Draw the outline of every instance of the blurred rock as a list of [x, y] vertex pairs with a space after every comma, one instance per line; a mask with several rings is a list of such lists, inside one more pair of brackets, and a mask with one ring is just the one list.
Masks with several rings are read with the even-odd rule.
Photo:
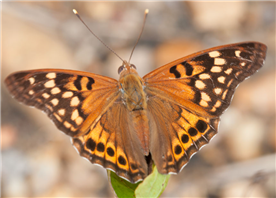
[[189, 2], [189, 5], [192, 12], [193, 20], [195, 24], [196, 27], [202, 31], [214, 31], [221, 30], [234, 31], [238, 28], [240, 28], [241, 23], [242, 19], [243, 19], [247, 4], [246, 2], [212, 2], [214, 3], [206, 2]]

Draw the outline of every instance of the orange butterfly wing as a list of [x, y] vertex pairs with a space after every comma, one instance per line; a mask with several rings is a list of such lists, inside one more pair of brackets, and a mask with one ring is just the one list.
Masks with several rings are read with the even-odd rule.
[[210, 140], [217, 132], [219, 117], [229, 105], [234, 92], [238, 84], [258, 70], [263, 65], [266, 52], [266, 46], [260, 43], [253, 42], [249, 43], [240, 43], [221, 46], [205, 50], [177, 60], [157, 69], [143, 77], [146, 86], [144, 90], [148, 98], [148, 108], [151, 115], [150, 121], [156, 124], [152, 127], [150, 147], [152, 157], [160, 173], [178, 173], [190, 159], [193, 154], [210, 141]]
[[33, 70], [14, 73], [8, 76], [5, 80], [8, 89], [15, 98], [26, 105], [33, 106], [44, 111], [60, 130], [73, 137], [85, 134], [93, 123], [101, 114], [103, 112], [110, 107], [119, 96], [119, 91], [117, 85], [117, 80], [101, 76], [73, 70], [49, 69], [43, 69], [39, 70]]
[[120, 176], [125, 178], [132, 182], [136, 182], [145, 178], [147, 174], [147, 166], [143, 155], [136, 141], [134, 135], [129, 134], [131, 123], [129, 113], [126, 108], [121, 99], [121, 92], [118, 87], [118, 81], [110, 78], [90, 73], [70, 70], [50, 69], [43, 69], [39, 70], [32, 70], [13, 73], [6, 78], [5, 82], [12, 95], [18, 100], [26, 105], [33, 106], [44, 111], [60, 130], [72, 137], [74, 146], [77, 148], [81, 156], [85, 157], [90, 161], [112, 170]]

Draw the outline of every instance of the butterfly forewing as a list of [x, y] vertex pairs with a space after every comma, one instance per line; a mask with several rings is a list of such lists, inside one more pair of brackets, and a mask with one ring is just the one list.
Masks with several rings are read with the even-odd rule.
[[99, 117], [103, 110], [108, 108], [115, 101], [119, 94], [116, 80], [98, 75], [92, 75], [88, 73], [76, 71], [52, 69], [45, 69], [43, 70], [34, 70], [19, 72], [12, 74], [6, 78], [5, 82], [10, 92], [15, 98], [26, 105], [33, 106], [44, 111], [60, 130], [71, 136], [77, 136], [86, 133], [97, 117]]
[[15, 98], [23, 103], [43, 110], [56, 125], [60, 130], [73, 137], [73, 144], [78, 150], [80, 155], [86, 158], [93, 163], [98, 164], [115, 172], [120, 176], [134, 183], [145, 178], [148, 174], [146, 162], [134, 134], [131, 137], [131, 122], [129, 113], [121, 99], [121, 93], [118, 88], [118, 81], [110, 78], [84, 72], [65, 70], [59, 70], [45, 69], [43, 70], [34, 70], [19, 72], [12, 74], [6, 78], [5, 82], [10, 92]]
[[[260, 43], [252, 42], [248, 42], [221, 46], [205, 50], [180, 59], [159, 68], [143, 77], [146, 85], [145, 89], [148, 99], [149, 110], [153, 115], [154, 121], [158, 127], [159, 134], [153, 137], [160, 138], [166, 148], [154, 149], [159, 145], [152, 141], [154, 153], [152, 153], [153, 159], [158, 162], [157, 167], [160, 173], [173, 172], [177, 173], [188, 161], [192, 154], [211, 139], [216, 134], [219, 117], [229, 105], [234, 92], [238, 84], [258, 70], [263, 65], [266, 53], [266, 46]], [[160, 156], [167, 156], [161, 160]], [[173, 166], [168, 166], [170, 161]], [[159, 110], [167, 106], [163, 111]], [[166, 133], [167, 139], [164, 138]]]

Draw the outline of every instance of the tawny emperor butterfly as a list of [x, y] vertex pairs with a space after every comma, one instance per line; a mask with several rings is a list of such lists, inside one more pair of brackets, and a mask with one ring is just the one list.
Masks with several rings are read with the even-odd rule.
[[159, 68], [146, 75], [142, 78], [137, 74], [135, 65], [123, 60], [123, 65], [117, 70], [120, 75], [119, 81], [108, 77], [86, 72], [56, 69], [43, 69], [17, 72], [10, 75], [6, 78], [5, 82], [12, 95], [19, 101], [27, 105], [35, 107], [44, 111], [60, 130], [72, 137], [73, 144], [78, 150], [80, 155], [86, 158], [93, 163], [101, 165], [133, 183], [144, 179], [148, 174], [148, 165], [145, 158], [151, 156], [160, 174], [178, 173], [190, 159], [193, 154], [210, 141], [213, 136], [217, 133], [219, 117], [229, 105], [235, 89], [239, 83], [256, 72], [264, 63], [266, 52], [266, 45], [256, 42], [245, 42], [216, 47], [198, 52], [174, 61]]

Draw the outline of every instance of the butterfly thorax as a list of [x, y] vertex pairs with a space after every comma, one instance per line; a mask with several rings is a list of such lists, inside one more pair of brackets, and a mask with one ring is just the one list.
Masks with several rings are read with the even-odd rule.
[[128, 74], [119, 80], [120, 85], [119, 86], [122, 93], [122, 98], [125, 103], [128, 110], [131, 111], [135, 111], [140, 110], [147, 109], [145, 93], [144, 94], [141, 78], [136, 74]]
[[146, 155], [150, 154], [149, 153], [149, 127], [147, 113], [147, 108], [146, 97], [145, 93], [143, 89], [143, 81], [138, 74], [135, 69], [127, 65], [129, 67], [123, 71], [120, 75], [119, 84], [120, 91], [122, 92], [122, 99], [124, 103], [129, 111], [129, 118], [131, 123], [130, 131], [136, 138], [140, 140], [139, 142], [141, 147], [142, 152]]

